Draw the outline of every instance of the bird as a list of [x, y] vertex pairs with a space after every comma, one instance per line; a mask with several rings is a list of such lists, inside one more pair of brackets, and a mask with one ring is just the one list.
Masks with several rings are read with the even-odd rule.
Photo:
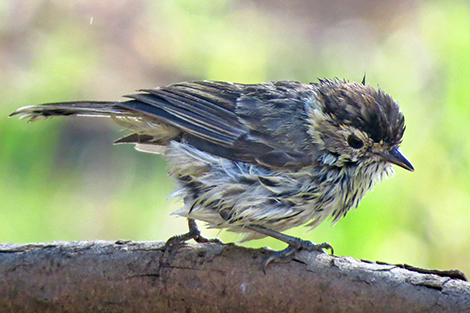
[[28, 118], [30, 122], [55, 116], [93, 116], [110, 118], [131, 132], [114, 143], [134, 144], [136, 150], [164, 155], [169, 165], [169, 174], [176, 179], [179, 188], [171, 195], [184, 199], [184, 205], [173, 214], [187, 218], [189, 232], [169, 238], [166, 246], [180, 244], [192, 239], [198, 242], [213, 241], [202, 236], [196, 221], [203, 221], [209, 227], [244, 234], [243, 241], [270, 236], [286, 243], [287, 247], [270, 255], [263, 264], [263, 270], [269, 263], [303, 250], [315, 251], [334, 250], [328, 242], [318, 244], [282, 233], [290, 228], [305, 225], [313, 229], [329, 217], [335, 223], [351, 209], [357, 207], [363, 196], [385, 177], [393, 175], [393, 164], [409, 171], [414, 171], [413, 166], [400, 150], [405, 128], [404, 116], [395, 100], [381, 89], [366, 84], [364, 75], [362, 82], [350, 82], [343, 79], [320, 79], [316, 82], [277, 81], [255, 84], [246, 84], [208, 80], [176, 83], [152, 89], [142, 89], [120, 101], [80, 101], [52, 103], [22, 107], [10, 115]]

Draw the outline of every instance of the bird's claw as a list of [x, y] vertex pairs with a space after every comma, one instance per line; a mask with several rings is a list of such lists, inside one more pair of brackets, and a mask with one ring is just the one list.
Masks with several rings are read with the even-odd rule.
[[334, 250], [330, 243], [325, 242], [320, 244], [315, 244], [309, 241], [299, 240], [297, 245], [293, 245], [291, 243], [288, 247], [283, 250], [274, 253], [269, 256], [262, 264], [262, 269], [265, 274], [266, 272], [266, 268], [268, 264], [272, 262], [276, 262], [301, 250], [314, 251], [323, 252], [324, 249], [330, 250], [332, 255], [334, 252]]
[[187, 233], [171, 237], [166, 241], [165, 246], [166, 247], [177, 245], [181, 244], [187, 241], [192, 239], [199, 243], [210, 243], [208, 242], [217, 243], [222, 243], [221, 239], [215, 238], [206, 238], [202, 236], [197, 226], [195, 221], [191, 219], [188, 219], [189, 230]]
[[330, 250], [331, 253], [329, 254], [333, 255], [334, 254], [334, 250], [332, 246], [327, 242], [326, 242], [319, 244], [315, 244], [309, 241], [302, 241], [300, 248], [297, 249], [300, 250], [314, 251], [325, 252], [322, 250]]
[[216, 238], [207, 238], [201, 235], [199, 235], [193, 236], [193, 234], [187, 233], [186, 234], [178, 235], [171, 237], [166, 241], [165, 246], [168, 247], [172, 246], [179, 245], [187, 241], [192, 239], [198, 243], [217, 243], [221, 244], [223, 243], [220, 239]]
[[223, 242], [218, 238], [207, 238], [201, 235], [200, 235], [193, 239], [197, 242], [200, 243], [214, 243], [223, 244]]

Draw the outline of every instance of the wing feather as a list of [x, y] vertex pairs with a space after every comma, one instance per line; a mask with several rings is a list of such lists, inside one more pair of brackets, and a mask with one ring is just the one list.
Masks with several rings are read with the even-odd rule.
[[[181, 139], [204, 151], [237, 161], [256, 163], [269, 167], [300, 167], [310, 165], [313, 159], [308, 153], [309, 137], [307, 131], [305, 113], [305, 97], [301, 97], [286, 86], [287, 82], [271, 83], [260, 85], [247, 85], [219, 82], [204, 82], [181, 83], [149, 90], [140, 90], [140, 93], [126, 96], [134, 100], [118, 103], [117, 105], [129, 110], [134, 110], [177, 128], [183, 132]], [[294, 82], [294, 88], [309, 86]]]
[[233, 140], [233, 138], [227, 137], [218, 132], [217, 131], [213, 124], [205, 124], [198, 120], [196, 116], [190, 114], [186, 111], [176, 109], [166, 101], [162, 101], [159, 99], [147, 94], [139, 94], [131, 96], [137, 101], [129, 101], [120, 103], [119, 105], [127, 109], [140, 112], [146, 114], [180, 129], [184, 132], [197, 134], [201, 137], [218, 143], [223, 145], [230, 144]]

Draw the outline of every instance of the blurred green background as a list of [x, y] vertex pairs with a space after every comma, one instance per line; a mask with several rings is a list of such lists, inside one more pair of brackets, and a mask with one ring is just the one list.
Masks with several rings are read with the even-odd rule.
[[[58, 118], [31, 124], [6, 117], [20, 106], [69, 100], [115, 100], [140, 88], [149, 88], [181, 81], [206, 79], [253, 83], [274, 80], [295, 80], [307, 82], [336, 77], [357, 81], [366, 73], [368, 83], [382, 88], [398, 101], [406, 117], [407, 127], [402, 150], [417, 169], [414, 174], [398, 168], [394, 178], [386, 180], [365, 197], [360, 206], [331, 229], [329, 221], [308, 234], [303, 227], [287, 232], [315, 242], [330, 241], [337, 255], [443, 269], [456, 268], [470, 274], [470, 4], [466, 1], [321, 1], [176, 0], [166, 1], [140, 0], [22, 1], [2, 1], [0, 8], [0, 242], [38, 242], [104, 239], [161, 240], [186, 231], [186, 220], [169, 215], [182, 204], [166, 197], [174, 190], [174, 182], [167, 177], [165, 161], [159, 156], [136, 152], [131, 145], [111, 145], [112, 141], [124, 134], [111, 121], [89, 118]], [[264, 239], [246, 243], [247, 246], [280, 249], [285, 246], [276, 240]], [[205, 236], [219, 236], [225, 243], [240, 240], [240, 235], [203, 229]]]

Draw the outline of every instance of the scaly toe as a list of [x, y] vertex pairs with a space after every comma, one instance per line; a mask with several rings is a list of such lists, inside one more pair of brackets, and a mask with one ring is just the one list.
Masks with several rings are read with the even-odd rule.
[[334, 254], [334, 250], [332, 246], [327, 242], [325, 242], [321, 244], [315, 244], [309, 241], [302, 241], [300, 245], [299, 250], [315, 251], [324, 252], [323, 250], [325, 249], [330, 250], [332, 256]]
[[315, 244], [309, 241], [299, 241], [299, 245], [294, 246], [290, 245], [283, 250], [274, 253], [269, 256], [262, 264], [262, 269], [265, 274], [266, 272], [266, 267], [272, 262], [276, 262], [301, 250], [324, 252], [323, 250], [326, 249], [330, 250], [332, 255], [334, 252], [333, 247], [327, 242], [320, 244]]
[[223, 242], [218, 238], [207, 238], [201, 235], [200, 235], [193, 239], [197, 242], [200, 243], [216, 243], [223, 244]]
[[282, 259], [283, 258], [288, 256], [296, 252], [298, 250], [294, 247], [289, 245], [288, 247], [283, 250], [276, 252], [270, 255], [262, 264], [262, 269], [265, 274], [266, 274], [266, 268], [268, 264], [272, 262], [276, 262]]
[[171, 237], [166, 241], [165, 246], [165, 247], [176, 246], [174, 245], [179, 245], [185, 242], [186, 240], [182, 239], [180, 235], [176, 235], [176, 236]]

